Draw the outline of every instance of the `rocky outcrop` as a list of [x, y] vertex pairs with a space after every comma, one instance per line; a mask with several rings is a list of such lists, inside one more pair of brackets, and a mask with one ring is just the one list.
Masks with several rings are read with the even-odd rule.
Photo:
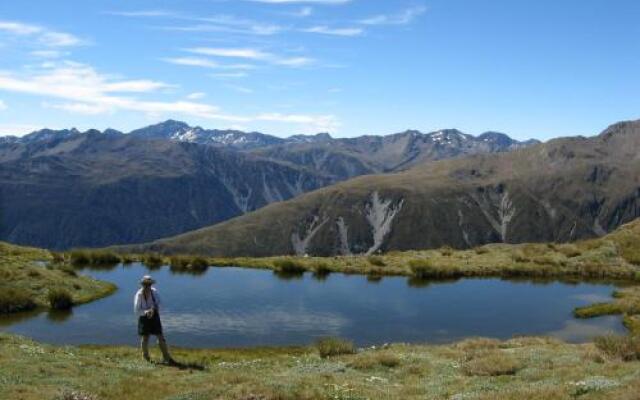
[[403, 202], [401, 199], [395, 206], [392, 199], [381, 199], [379, 193], [376, 191], [371, 194], [371, 202], [367, 205], [366, 214], [366, 219], [371, 227], [371, 231], [373, 238], [373, 245], [367, 250], [366, 254], [372, 254], [379, 250], [382, 247], [385, 237], [391, 232], [393, 220], [402, 208]]
[[302, 228], [302, 233], [297, 232], [291, 235], [291, 241], [294, 253], [301, 256], [306, 255], [310, 244], [314, 237], [318, 232], [325, 224], [329, 220], [325, 218], [323, 219], [316, 215], [317, 216], [313, 216], [310, 222]]

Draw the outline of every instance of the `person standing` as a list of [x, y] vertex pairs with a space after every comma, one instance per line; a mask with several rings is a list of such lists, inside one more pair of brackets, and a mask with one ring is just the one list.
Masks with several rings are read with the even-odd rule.
[[141, 338], [141, 346], [143, 357], [146, 361], [151, 361], [148, 347], [150, 334], [157, 337], [159, 346], [163, 356], [164, 362], [168, 364], [176, 364], [169, 352], [168, 346], [163, 334], [162, 326], [160, 318], [160, 308], [161, 304], [160, 297], [156, 288], [152, 286], [157, 282], [149, 275], [145, 275], [140, 281], [141, 287], [136, 293], [134, 299], [134, 311], [138, 318], [138, 333]]

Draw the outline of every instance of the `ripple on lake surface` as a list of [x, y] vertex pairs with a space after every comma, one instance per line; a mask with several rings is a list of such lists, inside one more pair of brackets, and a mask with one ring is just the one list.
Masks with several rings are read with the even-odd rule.
[[[607, 301], [615, 287], [608, 284], [547, 282], [543, 283], [506, 281], [498, 279], [470, 279], [453, 282], [410, 283], [406, 277], [388, 277], [372, 282], [363, 276], [330, 275], [326, 280], [316, 280], [309, 273], [297, 279], [280, 279], [270, 271], [233, 268], [213, 268], [198, 276], [172, 274], [167, 267], [153, 272], [164, 306], [161, 313], [165, 332], [172, 344], [187, 347], [307, 344], [322, 336], [339, 336], [352, 339], [360, 345], [380, 344], [386, 342], [449, 342], [472, 336], [507, 338], [520, 334], [551, 335], [571, 342], [581, 342], [608, 332], [624, 332], [620, 318], [615, 316], [586, 320], [573, 319], [573, 308], [597, 301]], [[28, 336], [45, 342], [71, 344], [136, 344], [136, 323], [132, 308], [133, 297], [140, 277], [150, 272], [141, 265], [136, 264], [107, 271], [87, 271], [94, 277], [116, 283], [119, 289], [113, 296], [77, 307], [70, 313], [33, 313], [0, 318], [0, 329]]]

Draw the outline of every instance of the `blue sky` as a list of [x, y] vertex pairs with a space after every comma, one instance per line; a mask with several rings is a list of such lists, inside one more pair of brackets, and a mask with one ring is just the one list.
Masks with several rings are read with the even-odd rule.
[[256, 130], [281, 136], [328, 131], [339, 137], [397, 132], [407, 129], [431, 130], [455, 127], [473, 135], [489, 130], [503, 131], [519, 139], [594, 134], [615, 121], [640, 117], [640, 2], [636, 0], [491, 0], [134, 0], [126, 1], [82, 0], [25, 0], [0, 2], [0, 134], [22, 134], [41, 127], [116, 128], [124, 131], [171, 118], [206, 127]]

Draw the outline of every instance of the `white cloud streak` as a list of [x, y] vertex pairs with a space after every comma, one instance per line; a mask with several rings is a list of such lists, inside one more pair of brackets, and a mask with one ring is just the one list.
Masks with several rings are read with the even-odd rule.
[[379, 25], [405, 25], [411, 23], [415, 19], [426, 12], [427, 8], [423, 6], [418, 6], [416, 7], [408, 8], [397, 14], [393, 15], [385, 15], [383, 14], [374, 16], [358, 21], [361, 24], [374, 26]]
[[20, 76], [10, 73], [0, 72], [0, 90], [33, 95], [44, 99], [44, 107], [80, 114], [95, 115], [123, 111], [140, 112], [154, 118], [179, 114], [187, 116], [233, 123], [274, 122], [298, 125], [300, 130], [311, 131], [333, 131], [340, 125], [333, 115], [312, 115], [269, 113], [262, 113], [255, 115], [237, 115], [225, 113], [217, 106], [200, 102], [193, 98], [184, 100], [170, 101], [145, 100], [134, 95], [153, 94], [157, 97], [160, 90], [174, 86], [165, 83], [149, 80], [117, 80], [110, 76], [98, 73], [90, 65], [68, 62], [54, 63], [35, 72], [31, 71], [25, 75]]
[[205, 97], [206, 97], [206, 93], [202, 92], [195, 92], [186, 96], [187, 99], [190, 100], [199, 100]]
[[315, 26], [305, 29], [303, 29], [302, 32], [338, 36], [350, 36], [350, 37], [363, 35], [364, 31], [362, 28], [332, 28], [325, 26]]
[[8, 108], [6, 104], [3, 100], [0, 99], [0, 111], [6, 110]]
[[154, 18], [152, 17], [167, 18], [180, 18], [183, 16], [176, 12], [164, 10], [138, 10], [136, 11], [117, 11], [107, 12], [104, 14], [127, 17], [147, 17]]
[[307, 57], [290, 57], [278, 55], [257, 49], [249, 48], [223, 48], [201, 47], [186, 49], [188, 52], [200, 55], [212, 57], [241, 59], [265, 62], [271, 64], [283, 66], [294, 67], [294, 68], [307, 66], [313, 64], [315, 60]]
[[71, 47], [86, 44], [86, 41], [83, 40], [72, 34], [50, 30], [41, 26], [14, 21], [0, 21], [0, 33], [8, 34], [21, 37], [35, 38], [35, 42], [46, 47]]
[[165, 58], [161, 60], [171, 64], [186, 66], [198, 67], [214, 69], [227, 70], [250, 70], [255, 68], [255, 66], [248, 64], [222, 64], [214, 60], [202, 57], [188, 57], [181, 57]]

